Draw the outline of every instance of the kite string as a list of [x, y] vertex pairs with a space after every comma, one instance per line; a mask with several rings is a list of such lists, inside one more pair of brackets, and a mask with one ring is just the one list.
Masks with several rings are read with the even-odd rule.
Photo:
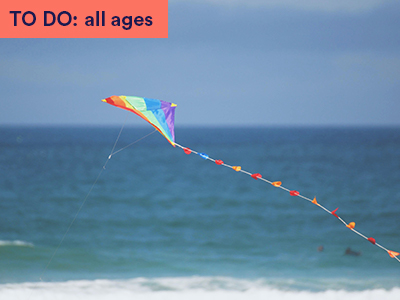
[[[59, 243], [52, 255], [46, 266], [42, 272], [40, 276], [40, 280], [42, 281], [42, 278], [44, 274], [47, 270], [56, 254], [61, 246], [66, 237], [69, 232], [70, 229], [74, 223], [88, 198], [92, 191], [98, 180], [105, 168], [106, 163], [99, 173], [96, 179], [92, 185], [90, 189], [80, 206], [74, 217], [68, 227], [62, 238]], [[107, 161], [109, 160], [108, 158]]]
[[140, 138], [127, 146], [115, 152], [114, 151], [126, 122], [127, 118], [127, 116], [120, 130], [116, 140], [110, 154], [107, 159], [90, 189], [86, 195], [74, 217], [70, 223], [67, 229], [56, 248], [53, 253], [51, 257], [43, 270], [40, 275], [39, 279], [42, 281], [42, 278], [44, 274], [45, 273], [52, 262], [56, 254], [64, 241], [72, 226], [76, 220], [79, 214], [90, 195], [94, 187], [97, 183], [108, 162], [114, 154], [115, 154], [140, 141], [154, 133], [156, 130]]
[[108, 157], [105, 163], [99, 173], [96, 179], [92, 185], [89, 191], [86, 195], [74, 217], [70, 223], [68, 227], [60, 241], [58, 245], [54, 251], [50, 259], [39, 277], [41, 281], [44, 274], [47, 270], [56, 254], [61, 246], [66, 237], [69, 232], [70, 229], [74, 223], [88, 198], [97, 182], [111, 157], [120, 137], [128, 116], [128, 113], [125, 118], [124, 122], [120, 130], [116, 140], [111, 151], [111, 153]]

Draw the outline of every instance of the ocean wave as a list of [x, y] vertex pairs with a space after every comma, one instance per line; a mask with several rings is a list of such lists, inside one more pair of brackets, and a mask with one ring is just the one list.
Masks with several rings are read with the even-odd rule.
[[330, 290], [316, 292], [306, 291], [282, 290], [272, 286], [264, 279], [251, 280], [222, 277], [182, 277], [178, 278], [138, 278], [127, 280], [82, 280], [62, 282], [46, 282], [11, 284], [0, 284], [0, 299], [8, 300], [15, 299], [48, 299], [57, 300], [71, 299], [100, 300], [117, 299], [122, 300], [126, 299], [145, 300], [167, 300], [172, 299], [176, 300], [219, 299], [240, 300], [249, 299], [256, 300], [260, 299], [299, 300], [305, 299], [310, 300], [318, 299], [333, 300], [352, 300], [363, 299], [378, 300], [385, 299], [389, 300], [400, 299], [400, 288], [394, 288], [389, 290], [381, 289], [368, 289], [360, 291]]
[[17, 240], [9, 241], [11, 240], [0, 240], [0, 247], [9, 246], [26, 247], [34, 247], [34, 245], [33, 243]]

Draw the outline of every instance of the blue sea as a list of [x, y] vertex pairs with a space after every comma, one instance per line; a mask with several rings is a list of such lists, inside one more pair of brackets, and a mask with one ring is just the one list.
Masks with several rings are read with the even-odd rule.
[[[0, 131], [0, 299], [304, 299], [400, 299], [400, 263], [381, 250], [347, 228], [335, 217], [313, 204], [262, 181], [204, 159], [194, 154], [187, 155], [178, 147], [174, 148], [157, 132], [108, 158], [120, 131], [118, 127], [3, 127]], [[220, 128], [176, 128], [176, 142], [252, 173], [259, 173], [269, 181], [281, 181], [282, 185], [312, 199], [316, 196], [319, 203], [331, 211], [339, 207], [337, 214], [347, 222], [355, 222], [358, 231], [390, 250], [400, 252], [400, 128], [302, 127]], [[154, 131], [150, 127], [125, 127], [116, 145], [115, 152]], [[361, 255], [345, 255], [348, 247]]]

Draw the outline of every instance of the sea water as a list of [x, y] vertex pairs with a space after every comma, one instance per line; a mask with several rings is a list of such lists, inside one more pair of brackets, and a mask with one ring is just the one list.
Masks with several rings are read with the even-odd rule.
[[[352, 232], [335, 217], [309, 202], [247, 175], [218, 165], [195, 154], [186, 155], [180, 148], [174, 148], [157, 132], [108, 158], [121, 128], [47, 127], [1, 127], [0, 135], [0, 299], [322, 299], [400, 299], [400, 263], [385, 252]], [[319, 203], [331, 211], [339, 207], [337, 214], [347, 222], [355, 222], [357, 230], [389, 249], [400, 253], [400, 128], [274, 128], [176, 128], [177, 143], [253, 173], [259, 173], [269, 181], [282, 181], [282, 185], [312, 199], [316, 196]], [[124, 128], [115, 151], [152, 132], [151, 128]], [[360, 256], [344, 255], [348, 246]]]

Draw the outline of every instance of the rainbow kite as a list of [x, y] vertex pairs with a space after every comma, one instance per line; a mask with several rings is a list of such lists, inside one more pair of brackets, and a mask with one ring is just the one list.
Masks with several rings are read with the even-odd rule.
[[174, 122], [175, 110], [176, 104], [171, 103], [160, 100], [131, 96], [112, 96], [102, 100], [102, 101], [121, 108], [133, 112], [148, 122], [157, 130], [175, 147]]
[[398, 257], [400, 253], [389, 250], [376, 242], [375, 238], [366, 236], [354, 229], [355, 227], [355, 222], [346, 223], [337, 213], [338, 208], [332, 211], [327, 209], [319, 203], [317, 201], [316, 197], [311, 199], [300, 194], [300, 192], [283, 187], [281, 181], [271, 181], [266, 179], [259, 173], [251, 173], [244, 170], [239, 166], [232, 166], [224, 163], [222, 160], [210, 158], [207, 154], [198, 152], [186, 147], [180, 145], [175, 142], [174, 129], [174, 118], [176, 105], [171, 103], [160, 100], [137, 97], [125, 96], [111, 96], [111, 97], [101, 100], [110, 104], [130, 111], [138, 115], [148, 122], [164, 136], [174, 147], [177, 146], [183, 150], [188, 155], [192, 153], [199, 155], [203, 159], [212, 161], [216, 164], [232, 169], [237, 172], [240, 172], [250, 176], [256, 180], [261, 180], [287, 192], [292, 196], [299, 197], [316, 205], [328, 213], [336, 217], [348, 228], [374, 245], [382, 249], [388, 253], [390, 257], [394, 258], [400, 262]]

